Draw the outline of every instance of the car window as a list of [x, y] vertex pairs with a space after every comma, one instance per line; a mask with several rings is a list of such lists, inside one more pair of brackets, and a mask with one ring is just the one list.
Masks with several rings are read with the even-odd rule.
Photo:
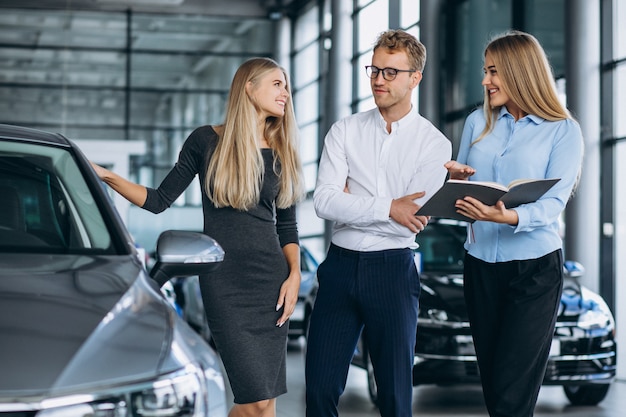
[[449, 222], [443, 222], [430, 223], [422, 232], [417, 235], [416, 240], [419, 246], [416, 251], [420, 253], [422, 271], [439, 271], [451, 273], [462, 273], [465, 250], [463, 246], [465, 241], [467, 231], [466, 224], [462, 222]]
[[301, 263], [301, 271], [306, 272], [312, 272], [318, 269], [318, 263], [311, 254], [305, 247], [301, 246], [300, 245]]
[[71, 153], [62, 148], [34, 144], [2, 141], [0, 145], [0, 214], [0, 247], [2, 251], [12, 250], [61, 253], [82, 252], [105, 252], [112, 247], [112, 239], [100, 211], [94, 200], [89, 188]]

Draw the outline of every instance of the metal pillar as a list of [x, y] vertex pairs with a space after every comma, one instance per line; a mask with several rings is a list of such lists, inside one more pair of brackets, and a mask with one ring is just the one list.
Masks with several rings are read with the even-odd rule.
[[[580, 261], [588, 271], [582, 279], [584, 284], [593, 290], [598, 291], [600, 275], [600, 158], [601, 151], [600, 130], [600, 78], [601, 74], [600, 47], [600, 0], [570, 0], [565, 3], [566, 21], [566, 63], [565, 67], [567, 102], [568, 107], [580, 124], [585, 141], [585, 152], [581, 178], [576, 194], [570, 201], [566, 210], [565, 258]], [[612, 294], [601, 294], [607, 298], [612, 298]]]
[[419, 93], [420, 113], [438, 127], [443, 128], [443, 122], [441, 119], [442, 108], [441, 103], [442, 93], [440, 77], [441, 69], [440, 47], [441, 43], [440, 36], [441, 10], [443, 3], [441, 0], [422, 0], [420, 4], [420, 40], [425, 46], [427, 50], [427, 58], [422, 81], [419, 87]]

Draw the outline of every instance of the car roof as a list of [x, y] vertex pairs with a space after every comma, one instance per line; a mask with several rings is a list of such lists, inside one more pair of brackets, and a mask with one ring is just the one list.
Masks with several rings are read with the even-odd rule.
[[53, 133], [25, 127], [12, 125], [0, 124], [0, 139], [14, 139], [23, 141], [36, 142], [56, 145], [58, 146], [71, 147], [69, 140], [59, 133]]

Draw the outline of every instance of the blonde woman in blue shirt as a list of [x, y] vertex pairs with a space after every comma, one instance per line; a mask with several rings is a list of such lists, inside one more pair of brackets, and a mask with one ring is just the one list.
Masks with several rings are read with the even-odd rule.
[[474, 111], [466, 120], [457, 159], [445, 164], [452, 178], [482, 181], [494, 181], [505, 184], [519, 178], [561, 178], [559, 182], [536, 202], [509, 209], [500, 202], [493, 206], [486, 206], [470, 196], [456, 202], [457, 211], [475, 220], [468, 235], [464, 275], [466, 300], [487, 409], [492, 417], [525, 417], [532, 416], [547, 364], [563, 282], [562, 241], [559, 234], [559, 219], [576, 185], [581, 168], [583, 149], [583, 139], [579, 125], [559, 101], [550, 65], [539, 42], [530, 34], [514, 31], [493, 39], [485, 49], [483, 83], [485, 94], [483, 109]]

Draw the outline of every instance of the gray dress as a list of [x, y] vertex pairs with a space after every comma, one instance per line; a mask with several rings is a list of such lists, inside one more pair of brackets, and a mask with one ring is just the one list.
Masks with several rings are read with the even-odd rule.
[[[274, 209], [279, 187], [278, 178], [273, 169], [273, 153], [271, 149], [262, 149], [265, 171], [260, 200], [257, 206], [247, 211], [241, 211], [230, 208], [215, 208], [203, 190], [204, 233], [217, 240], [225, 251], [225, 259], [216, 271], [200, 278], [200, 286], [210, 329], [230, 382], [235, 402], [241, 404], [274, 398], [286, 392], [286, 343], [288, 323], [279, 328], [275, 325], [283, 310], [275, 311], [280, 288], [289, 272], [282, 248], [285, 244], [298, 242], [295, 206], [285, 209]], [[155, 213], [165, 210], [187, 187], [197, 174], [204, 191], [207, 163], [215, 148], [218, 136], [209, 125], [195, 130], [185, 141], [176, 164], [157, 189], [148, 189], [148, 196], [143, 208]]]

